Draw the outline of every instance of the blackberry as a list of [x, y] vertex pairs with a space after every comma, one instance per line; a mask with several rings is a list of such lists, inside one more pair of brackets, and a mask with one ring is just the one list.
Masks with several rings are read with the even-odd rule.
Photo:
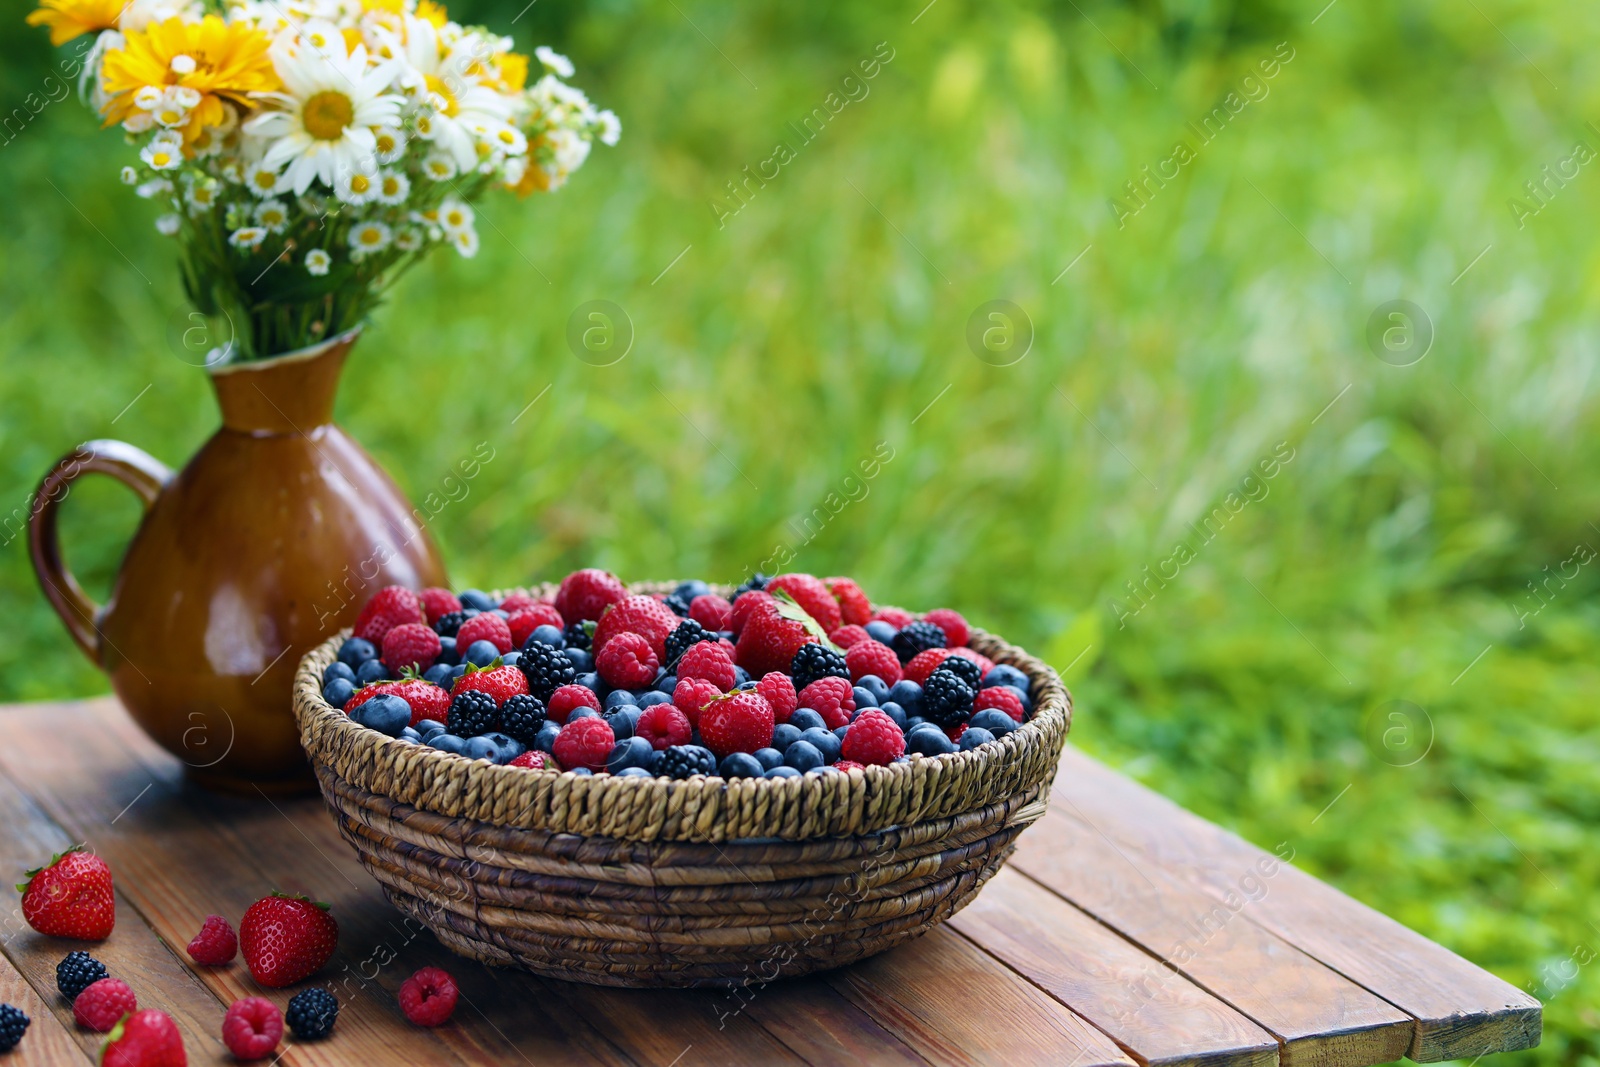
[[70, 1004], [78, 995], [93, 982], [108, 977], [109, 973], [105, 965], [84, 951], [72, 951], [60, 961], [56, 969], [57, 987]]
[[574, 664], [564, 650], [530, 639], [523, 647], [517, 666], [526, 677], [531, 693], [542, 701], [547, 701], [558, 687], [574, 683], [577, 673]]
[[461, 626], [469, 618], [469, 613], [462, 611], [452, 611], [439, 616], [433, 623], [434, 630], [442, 637], [456, 637]]
[[674, 613], [680, 617], [687, 617], [689, 610], [689, 602], [675, 593], [665, 597], [663, 601]]
[[980, 687], [982, 676], [982, 668], [976, 663], [964, 657], [952, 655], [942, 661], [939, 666], [943, 669], [949, 670], [961, 677], [976, 692]]
[[933, 623], [917, 621], [909, 624], [897, 632], [891, 640], [891, 646], [903, 665], [920, 653], [933, 648], [944, 648], [947, 643], [947, 638], [943, 630]]
[[284, 1020], [298, 1040], [314, 1040], [326, 1037], [333, 1029], [340, 1007], [338, 1000], [329, 990], [321, 988], [309, 988], [298, 993], [289, 1000]]
[[666, 667], [673, 668], [689, 648], [698, 642], [711, 639], [710, 634], [697, 622], [691, 619], [685, 619], [665, 638]]
[[499, 709], [491, 695], [480, 690], [468, 690], [456, 695], [451, 702], [447, 719], [447, 729], [449, 733], [462, 738], [469, 738], [497, 730], [500, 725]]
[[770, 580], [770, 577], [758, 571], [753, 574], [750, 579], [738, 586], [730, 600], [737, 599], [738, 595], [748, 591], [764, 589]]
[[711, 775], [715, 773], [717, 763], [714, 755], [706, 748], [694, 745], [668, 746], [656, 759], [656, 774], [674, 779], [687, 779], [696, 774]]
[[8, 1052], [20, 1042], [31, 1020], [21, 1009], [9, 1004], [0, 1004], [0, 1054]]
[[808, 643], [801, 646], [792, 659], [789, 672], [796, 690], [802, 690], [808, 685], [822, 677], [833, 676], [850, 679], [844, 656], [838, 652], [818, 643]]
[[592, 645], [592, 635], [594, 624], [581, 621], [577, 621], [566, 624], [563, 633], [567, 649], [590, 650]]
[[922, 715], [939, 726], [947, 729], [966, 721], [972, 713], [975, 694], [973, 688], [958, 674], [941, 666], [932, 673], [923, 685]]
[[500, 710], [500, 727], [502, 731], [528, 748], [534, 747], [539, 732], [547, 719], [547, 710], [542, 700], [530, 694], [517, 694], [508, 698]]

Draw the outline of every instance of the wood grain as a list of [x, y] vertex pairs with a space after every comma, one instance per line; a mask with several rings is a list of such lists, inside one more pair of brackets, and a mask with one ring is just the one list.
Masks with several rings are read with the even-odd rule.
[[1335, 972], [1251, 921], [1255, 905], [1274, 890], [1274, 881], [1255, 866], [1242, 870], [1226, 903], [1150, 864], [1141, 868], [1096, 831], [1071, 817], [1069, 805], [1057, 805], [1022, 839], [1009, 867], [1024, 873], [1139, 945], [1268, 1030], [1282, 1043], [1282, 1062], [1291, 1067], [1363, 1067], [1400, 1058], [1409, 1047], [1414, 1025], [1412, 1017]]
[[976, 899], [950, 921], [955, 928], [1109, 1034], [1140, 1063], [1162, 1067], [1262, 1067], [1278, 1063], [1279, 1044], [1272, 1035], [1162, 963], [1046, 889], [1018, 873], [1002, 870]]
[[6, 1062], [13, 1060], [34, 1067], [84, 1067], [94, 1061], [81, 1049], [78, 1042], [40, 997], [29, 982], [4, 956], [0, 956], [0, 1003], [14, 1005], [30, 1017], [30, 1023], [17, 1050], [6, 1056]]
[[1409, 1057], [1422, 1063], [1537, 1046], [1541, 1032], [1541, 1006], [1515, 987], [1395, 921], [1087, 757], [1068, 744], [1054, 788], [1052, 804], [1110, 839], [1142, 867], [1155, 867], [1196, 884], [1220, 901], [1238, 890], [1239, 877], [1259, 864], [1276, 865], [1270, 893], [1251, 905], [1250, 920], [1416, 1018]]

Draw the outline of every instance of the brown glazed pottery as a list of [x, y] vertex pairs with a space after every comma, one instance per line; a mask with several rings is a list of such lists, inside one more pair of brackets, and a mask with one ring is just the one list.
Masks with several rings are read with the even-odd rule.
[[[146, 732], [186, 764], [190, 778], [215, 789], [281, 792], [316, 788], [298, 738], [290, 695], [297, 664], [305, 653], [354, 620], [366, 598], [383, 585], [448, 585], [437, 550], [396, 486], [359, 445], [331, 421], [339, 375], [358, 330], [307, 349], [263, 361], [219, 366], [210, 371], [224, 424], [176, 475], [146, 452], [116, 440], [89, 441], [60, 460], [42, 481], [29, 527], [32, 560], [44, 592], [83, 651], [107, 673], [120, 700]], [[64, 565], [58, 538], [57, 510], [77, 478], [87, 473], [109, 474], [132, 489], [145, 504], [145, 515], [126, 552], [107, 605], [94, 604]]]

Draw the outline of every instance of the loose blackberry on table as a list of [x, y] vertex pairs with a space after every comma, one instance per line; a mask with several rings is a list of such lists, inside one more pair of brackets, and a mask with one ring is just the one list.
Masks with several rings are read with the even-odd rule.
[[0, 1054], [8, 1052], [17, 1046], [22, 1039], [31, 1021], [30, 1017], [20, 1009], [8, 1003], [0, 1005]]
[[68, 1002], [72, 1001], [90, 985], [110, 975], [104, 964], [85, 951], [75, 950], [67, 954], [56, 966], [56, 978], [58, 989]]
[[299, 992], [290, 999], [285, 1014], [285, 1022], [298, 1040], [316, 1040], [327, 1037], [331, 1032], [336, 1022], [340, 1006], [338, 1000], [329, 990], [322, 988], [311, 988]]

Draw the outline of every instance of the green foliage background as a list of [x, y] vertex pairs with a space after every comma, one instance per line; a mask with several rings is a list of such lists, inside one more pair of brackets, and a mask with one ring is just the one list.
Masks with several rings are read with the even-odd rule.
[[[1285, 0], [1006, 3], [721, 5], [689, 0], [482, 1], [454, 10], [571, 54], [584, 87], [623, 117], [625, 135], [555, 197], [485, 202], [478, 259], [441, 254], [408, 277], [359, 345], [340, 400], [340, 418], [417, 499], [436, 489], [480, 440], [497, 456], [433, 524], [459, 584], [510, 584], [596, 563], [628, 576], [736, 578], [770, 553], [883, 440], [895, 458], [796, 558], [796, 569], [857, 575], [876, 598], [919, 608], [947, 604], [1053, 658], [1077, 692], [1076, 742], [1259, 843], [1291, 842], [1309, 869], [1547, 1001], [1545, 1045], [1506, 1062], [1600, 1064], [1600, 966], [1569, 964], [1599, 948], [1600, 790], [1594, 564], [1554, 591], [1537, 615], [1529, 588], [1599, 536], [1595, 210], [1600, 181], [1589, 164], [1520, 227], [1507, 202], [1583, 142], [1600, 149], [1600, 27], [1579, 8], [1516, 0], [1290, 3]], [[70, 98], [0, 138], [0, 509], [13, 531], [48, 463], [83, 439], [117, 435], [178, 464], [215, 428], [204, 376], [167, 349], [168, 322], [183, 309], [170, 245], [152, 230], [153, 209], [115, 181], [126, 149]], [[103, 691], [37, 592], [18, 536], [0, 557], [8, 636], [0, 646], [0, 697], [25, 700]], [[1295, 57], [1198, 157], [1120, 229], [1108, 203], [1283, 41]], [[721, 229], [710, 204], [883, 41], [895, 54], [871, 86]], [[103, 595], [137, 511], [117, 487], [84, 483], [65, 509], [72, 563]], [[1135, 616], [1126, 591], [1282, 441], [1295, 458]], [[17, 0], [0, 1], [0, 111], [9, 114], [44, 83], [53, 56]], [[575, 360], [564, 341], [568, 314], [591, 298], [625, 307], [637, 334], [629, 357], [604, 369]], [[1037, 332], [1027, 359], [1005, 368], [979, 362], [963, 339], [970, 313], [995, 297], [1023, 306]], [[1364, 338], [1374, 308], [1399, 297], [1422, 306], [1436, 331], [1426, 359], [1401, 369], [1375, 359]], [[1412, 702], [1411, 733], [1392, 732], [1394, 701]]]

